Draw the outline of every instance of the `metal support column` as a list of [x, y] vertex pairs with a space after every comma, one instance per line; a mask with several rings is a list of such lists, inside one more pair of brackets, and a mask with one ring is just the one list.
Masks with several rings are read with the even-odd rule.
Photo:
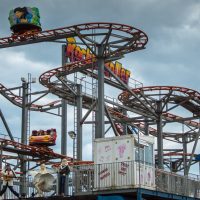
[[137, 200], [142, 200], [143, 198], [142, 197], [142, 193], [140, 188], [138, 188], [137, 191]]
[[162, 169], [164, 168], [163, 163], [163, 140], [162, 125], [162, 103], [161, 101], [157, 101], [157, 107], [156, 112], [158, 116], [157, 119], [157, 141], [158, 157], [158, 168]]
[[82, 118], [82, 86], [83, 85], [79, 84], [77, 86], [77, 94], [76, 98], [77, 110], [77, 158], [78, 160], [82, 160], [82, 126], [81, 122]]
[[[67, 101], [64, 99], [62, 99], [62, 109], [61, 126], [61, 154], [66, 155], [67, 155]], [[62, 54], [61, 54], [62, 56], [62, 66], [63, 66], [67, 63], [66, 50], [66, 45], [62, 45], [62, 50], [61, 48]], [[68, 182], [69, 178], [67, 177], [66, 176], [65, 187], [65, 192], [64, 190], [65, 195], [68, 195], [69, 193], [69, 187]], [[58, 180], [59, 182], [60, 183], [60, 177], [58, 177]], [[63, 83], [63, 87], [65, 87], [64, 85]], [[60, 187], [60, 185], [59, 183], [59, 187]]]
[[[67, 101], [64, 99], [62, 99], [62, 110], [61, 127], [61, 154], [66, 155], [67, 153]], [[62, 45], [62, 66], [66, 64], [67, 60], [66, 53], [65, 54], [66, 50], [66, 45]]]
[[[124, 135], [127, 135], [128, 134], [127, 129], [127, 124], [123, 124], [123, 127]], [[127, 116], [127, 110], [123, 109], [122, 111], [123, 115]]]
[[188, 175], [187, 166], [187, 136], [185, 135], [183, 135], [183, 160], [184, 174], [186, 177]]
[[[28, 106], [27, 108], [28, 102], [28, 83], [24, 80], [22, 83], [22, 116], [21, 133], [21, 143], [23, 144], [27, 144], [27, 128], [28, 110]], [[27, 195], [26, 194], [26, 173], [27, 169], [26, 164], [28, 163], [24, 160], [26, 160], [26, 156], [22, 156], [21, 162], [21, 166], [20, 170], [23, 175], [22, 176], [21, 184], [20, 189], [20, 194], [23, 196]]]
[[[2, 173], [3, 168], [2, 170], [3, 156], [2, 158], [3, 154], [3, 148], [2, 150], [3, 143], [0, 143], [0, 169]], [[1, 190], [2, 181], [0, 181], [0, 188]]]
[[104, 124], [104, 89], [104, 61], [105, 63], [103, 56], [103, 46], [98, 46], [97, 66], [98, 68], [98, 91], [97, 108], [97, 114], [96, 121], [97, 127], [96, 125], [97, 131], [95, 133], [95, 138], [104, 138], [105, 127]]
[[148, 119], [149, 118], [145, 117], [145, 122], [144, 127], [145, 125], [144, 129], [144, 133], [145, 135], [149, 135], [149, 128]]

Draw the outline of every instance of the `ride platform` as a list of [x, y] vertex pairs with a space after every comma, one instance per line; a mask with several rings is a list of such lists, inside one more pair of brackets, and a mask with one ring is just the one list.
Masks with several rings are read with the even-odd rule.
[[136, 188], [138, 189], [131, 189], [129, 190], [125, 189], [114, 191], [113, 190], [107, 191], [99, 191], [93, 192], [93, 194], [84, 195], [74, 196], [64, 196], [66, 197], [60, 196], [44, 197], [26, 198], [26, 200], [45, 200], [43, 199], [50, 200], [61, 200], [59, 199], [66, 200], [86, 200], [84, 199], [91, 200], [138, 200], [144, 200], [142, 199], [151, 200], [173, 200], [171, 199], [178, 200], [197, 200], [200, 198], [196, 198], [185, 196], [173, 194], [162, 192], [145, 189], [141, 188]]

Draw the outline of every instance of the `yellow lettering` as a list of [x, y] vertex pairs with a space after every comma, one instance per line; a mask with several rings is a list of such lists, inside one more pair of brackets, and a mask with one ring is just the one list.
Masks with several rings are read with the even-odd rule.
[[127, 84], [130, 77], [131, 72], [128, 70], [126, 70], [126, 77], [125, 80]]
[[124, 81], [125, 81], [126, 75], [125, 76], [126, 72], [126, 71], [123, 67], [121, 70], [121, 80]]
[[115, 72], [115, 66], [113, 62], [110, 62], [109, 67], [112, 72]]
[[122, 66], [122, 64], [116, 61], [115, 64], [115, 73], [119, 78], [120, 76]]
[[[85, 58], [86, 60], [90, 60], [85, 63], [90, 63], [91, 62], [90, 59], [95, 57], [94, 56], [94, 55], [90, 53], [90, 52], [89, 48], [86, 49]], [[94, 61], [94, 59], [91, 60]]]
[[[66, 39], [67, 41], [66, 55], [70, 58], [70, 61], [77, 61], [85, 59], [85, 64], [88, 64], [96, 61], [95, 55], [92, 54], [88, 48], [87, 49], [81, 48], [82, 47], [76, 45], [76, 41], [75, 38], [71, 37]], [[107, 67], [119, 77], [123, 82], [128, 83], [128, 81], [130, 77], [131, 72], [130, 71], [123, 68], [121, 63], [116, 61], [115, 64], [113, 62], [107, 63], [104, 65]], [[105, 72], [104, 71], [106, 77], [110, 77], [110, 74], [106, 69]]]
[[77, 45], [76, 46], [76, 42], [75, 38], [69, 38], [65, 39], [67, 40], [67, 47], [66, 52], [67, 56], [71, 59], [69, 60], [73, 60], [74, 52], [73, 52]]
[[82, 48], [82, 50], [80, 46], [77, 46], [74, 51], [74, 54], [77, 59], [75, 60], [81, 60], [85, 58], [83, 57], [86, 53], [86, 50]]

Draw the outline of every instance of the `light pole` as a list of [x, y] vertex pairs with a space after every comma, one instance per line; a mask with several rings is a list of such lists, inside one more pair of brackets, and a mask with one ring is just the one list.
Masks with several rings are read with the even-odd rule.
[[68, 134], [73, 141], [73, 163], [75, 159], [75, 142], [76, 136], [77, 134], [73, 131], [69, 131]]
[[[37, 82], [35, 78], [32, 78], [32, 80], [28, 80], [27, 82], [26, 78], [22, 77], [21, 79], [22, 83], [22, 87], [21, 85], [22, 91], [22, 113], [21, 130], [21, 143], [27, 145], [27, 137], [28, 127], [28, 123], [30, 123], [30, 122], [28, 118], [28, 112], [29, 94], [29, 84]], [[21, 196], [26, 196], [26, 175], [27, 174], [23, 173], [27, 171], [27, 165], [26, 156], [23, 155], [22, 158], [20, 155], [21, 160], [21, 164], [20, 171], [21, 171], [23, 175], [22, 176], [22, 183], [20, 186], [20, 192]]]
[[[73, 141], [73, 163], [74, 165], [75, 155], [75, 142], [76, 136], [77, 134], [73, 131], [69, 131], [68, 134]], [[73, 171], [72, 169], [72, 195], [74, 195], [75, 191], [75, 179], [74, 181], [75, 178], [74, 169], [72, 166]]]

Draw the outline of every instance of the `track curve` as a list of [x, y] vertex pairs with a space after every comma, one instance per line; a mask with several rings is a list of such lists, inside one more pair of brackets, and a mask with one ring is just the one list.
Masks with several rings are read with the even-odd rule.
[[[112, 43], [113, 45], [118, 43], [120, 42], [124, 42], [128, 41], [124, 47], [125, 48], [116, 48], [116, 50], [109, 53], [110, 56], [116, 54], [121, 53], [125, 54], [135, 50], [137, 48], [139, 49], [144, 47], [148, 41], [148, 38], [146, 34], [142, 31], [138, 29], [128, 25], [120, 24], [116, 23], [98, 22], [94, 22], [92, 23], [87, 23], [75, 25], [67, 27], [60, 28], [39, 32], [37, 35], [29, 34], [21, 36], [15, 37], [9, 36], [11, 37], [0, 38], [0, 48], [3, 48], [15, 46], [41, 42], [48, 41], [65, 38], [68, 37], [73, 37], [81, 34], [81, 32], [91, 30], [107, 30], [109, 31], [105, 34], [109, 34], [109, 38], [112, 34], [112, 31], [117, 31], [122, 32], [127, 35], [127, 39], [126, 37], [121, 38], [117, 43]], [[105, 38], [103, 42], [108, 42], [108, 38]], [[104, 53], [105, 57], [108, 54]], [[113, 48], [115, 48], [114, 45]]]
[[[90, 64], [86, 64], [89, 66], [85, 67], [85, 61], [77, 61], [79, 62], [70, 63], [65, 65], [65, 66], [50, 70], [42, 74], [39, 79], [41, 84], [50, 89], [51, 92], [57, 94], [56, 92], [57, 90], [60, 94], [62, 89], [57, 86], [52, 81], [51, 83], [51, 78], [56, 75], [63, 72], [64, 70], [65, 74], [68, 74], [72, 73], [75, 71], [81, 71], [82, 67], [83, 68], [85, 69], [91, 67], [88, 65]], [[136, 94], [138, 94], [144, 91], [151, 91], [158, 90], [179, 92], [183, 94], [187, 94], [190, 97], [196, 101], [199, 99], [200, 95], [197, 91], [187, 88], [171, 86], [151, 86], [149, 87], [144, 87], [140, 88], [132, 89]], [[174, 114], [165, 112], [162, 115], [165, 119], [169, 121], [180, 120], [186, 125], [192, 126], [193, 127], [198, 128], [200, 127], [200, 123], [190, 120], [184, 120], [184, 118]], [[122, 119], [125, 121], [130, 118], [110, 107], [108, 107], [109, 111], [113, 118], [118, 120]], [[131, 94], [127, 91], [125, 91], [119, 95], [119, 99], [122, 103], [126, 105], [126, 102], [131, 98], [132, 98]], [[141, 122], [136, 122], [131, 124], [135, 126], [142, 130], [144, 130], [145, 126], [145, 124]], [[157, 136], [157, 130], [151, 127], [149, 127], [149, 133], [154, 136]], [[189, 142], [194, 141], [195, 137], [193, 135], [193, 138]], [[90, 61], [88, 60], [87, 59], [87, 63]]]
[[[183, 87], [173, 86], [147, 86], [149, 87], [144, 87], [132, 89], [133, 92], [140, 97], [145, 101], [149, 101], [151, 105], [149, 106], [153, 107], [153, 103], [154, 104], [158, 101], [162, 101], [165, 106], [169, 103], [178, 105], [173, 107], [175, 108], [181, 106], [191, 113], [193, 115], [200, 116], [200, 93], [192, 89]], [[179, 120], [185, 124], [186, 125], [190, 125], [190, 126], [199, 128], [200, 126], [198, 122], [190, 120], [184, 119], [185, 118], [179, 116], [172, 113], [167, 112], [167, 110], [171, 110], [174, 108], [169, 108], [164, 110], [164, 107], [163, 110], [162, 116], [166, 119], [171, 121], [175, 120]], [[124, 105], [141, 107], [139, 108], [143, 110], [143, 107], [132, 94], [127, 91], [123, 91], [118, 97], [118, 98]], [[154, 107], [155, 112], [156, 112], [156, 108]]]

